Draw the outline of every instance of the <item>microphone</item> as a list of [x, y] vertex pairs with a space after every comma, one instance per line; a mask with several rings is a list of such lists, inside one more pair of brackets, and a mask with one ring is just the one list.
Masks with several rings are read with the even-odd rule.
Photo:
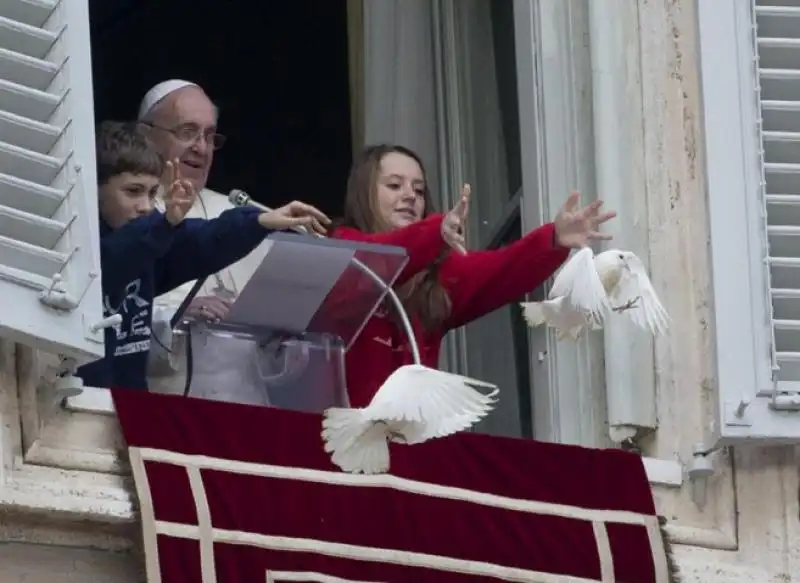
[[[265, 212], [270, 212], [274, 210], [254, 200], [245, 191], [238, 189], [232, 189], [229, 193], [228, 198], [229, 202], [236, 207], [240, 207], [251, 206], [259, 209]], [[296, 227], [289, 227], [292, 231], [303, 234], [313, 234], [316, 236], [321, 238], [322, 236], [315, 233], [310, 233], [304, 226], [298, 226]]]
[[228, 199], [231, 204], [237, 207], [252, 206], [266, 212], [274, 210], [261, 204], [254, 200], [245, 191], [238, 189], [232, 189], [228, 195]]

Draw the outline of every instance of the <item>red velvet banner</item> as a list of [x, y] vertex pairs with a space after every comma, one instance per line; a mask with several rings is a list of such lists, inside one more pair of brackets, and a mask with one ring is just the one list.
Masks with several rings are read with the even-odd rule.
[[526, 581], [544, 583], [668, 583], [671, 578], [650, 488], [640, 458], [617, 450], [600, 450], [470, 434], [462, 434], [416, 446], [392, 445], [391, 474], [372, 476], [348, 475], [335, 468], [322, 448], [320, 416], [281, 410], [122, 390], [114, 392], [115, 404], [128, 444], [140, 506], [149, 583], [341, 582], [424, 583], [467, 583], [483, 581]]

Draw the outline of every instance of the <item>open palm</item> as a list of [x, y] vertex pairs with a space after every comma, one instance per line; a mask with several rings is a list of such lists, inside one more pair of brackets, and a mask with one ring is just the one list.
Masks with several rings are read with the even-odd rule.
[[556, 242], [563, 247], [580, 248], [587, 246], [592, 240], [609, 240], [613, 238], [610, 234], [602, 233], [597, 230], [601, 224], [615, 217], [617, 213], [613, 211], [601, 213], [600, 210], [604, 201], [595, 201], [583, 208], [579, 208], [580, 196], [579, 192], [572, 192], [555, 219]]
[[314, 206], [298, 201], [293, 201], [279, 208], [262, 213], [258, 219], [262, 227], [272, 230], [280, 230], [302, 228], [312, 231], [316, 235], [323, 236], [327, 235], [327, 228], [331, 223], [330, 218]]

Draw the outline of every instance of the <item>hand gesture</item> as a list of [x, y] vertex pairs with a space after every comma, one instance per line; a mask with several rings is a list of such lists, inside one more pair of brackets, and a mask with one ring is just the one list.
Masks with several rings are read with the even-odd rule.
[[578, 208], [580, 196], [579, 192], [572, 192], [555, 219], [555, 229], [556, 243], [564, 247], [575, 248], [580, 248], [588, 246], [589, 242], [595, 240], [612, 240], [612, 235], [601, 233], [597, 230], [599, 225], [615, 217], [617, 213], [613, 211], [603, 213], [599, 213], [604, 201], [594, 201], [582, 209]]
[[462, 189], [461, 196], [459, 200], [452, 210], [444, 216], [441, 226], [441, 234], [444, 240], [452, 249], [461, 254], [466, 254], [465, 239], [464, 235], [466, 219], [468, 215], [469, 207], [469, 199], [471, 192], [471, 188], [469, 184], [465, 184]]
[[277, 209], [262, 213], [258, 220], [262, 227], [272, 230], [282, 230], [303, 227], [319, 235], [323, 236], [327, 234], [326, 226], [330, 225], [331, 221], [325, 214], [313, 206], [298, 201], [294, 201]]
[[168, 222], [174, 226], [182, 222], [186, 215], [192, 207], [195, 201], [197, 194], [192, 184], [187, 180], [181, 178], [179, 170], [179, 162], [176, 158], [174, 161], [167, 161], [165, 167], [165, 172], [162, 181], [164, 188], [164, 194], [165, 216]]

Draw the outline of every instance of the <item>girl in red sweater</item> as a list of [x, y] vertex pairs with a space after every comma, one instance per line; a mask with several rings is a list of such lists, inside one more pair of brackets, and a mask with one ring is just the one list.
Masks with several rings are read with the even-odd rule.
[[[440, 344], [446, 333], [520, 298], [524, 294], [532, 291], [549, 278], [568, 257], [570, 249], [583, 247], [593, 240], [609, 240], [611, 235], [599, 233], [597, 227], [617, 214], [613, 212], [600, 213], [601, 201], [594, 202], [582, 209], [578, 208], [578, 193], [572, 193], [553, 223], [541, 226], [503, 249], [465, 252], [463, 234], [470, 193], [466, 189], [458, 204], [448, 214], [434, 214], [422, 160], [411, 150], [396, 145], [379, 145], [366, 148], [355, 161], [348, 180], [343, 225], [332, 232], [334, 238], [399, 246], [407, 251], [409, 261], [394, 286], [403, 301], [414, 326], [423, 365], [438, 368]], [[391, 373], [399, 367], [413, 362], [406, 334], [390, 310], [381, 307], [373, 316], [347, 354], [347, 384], [352, 407], [364, 407]]]

